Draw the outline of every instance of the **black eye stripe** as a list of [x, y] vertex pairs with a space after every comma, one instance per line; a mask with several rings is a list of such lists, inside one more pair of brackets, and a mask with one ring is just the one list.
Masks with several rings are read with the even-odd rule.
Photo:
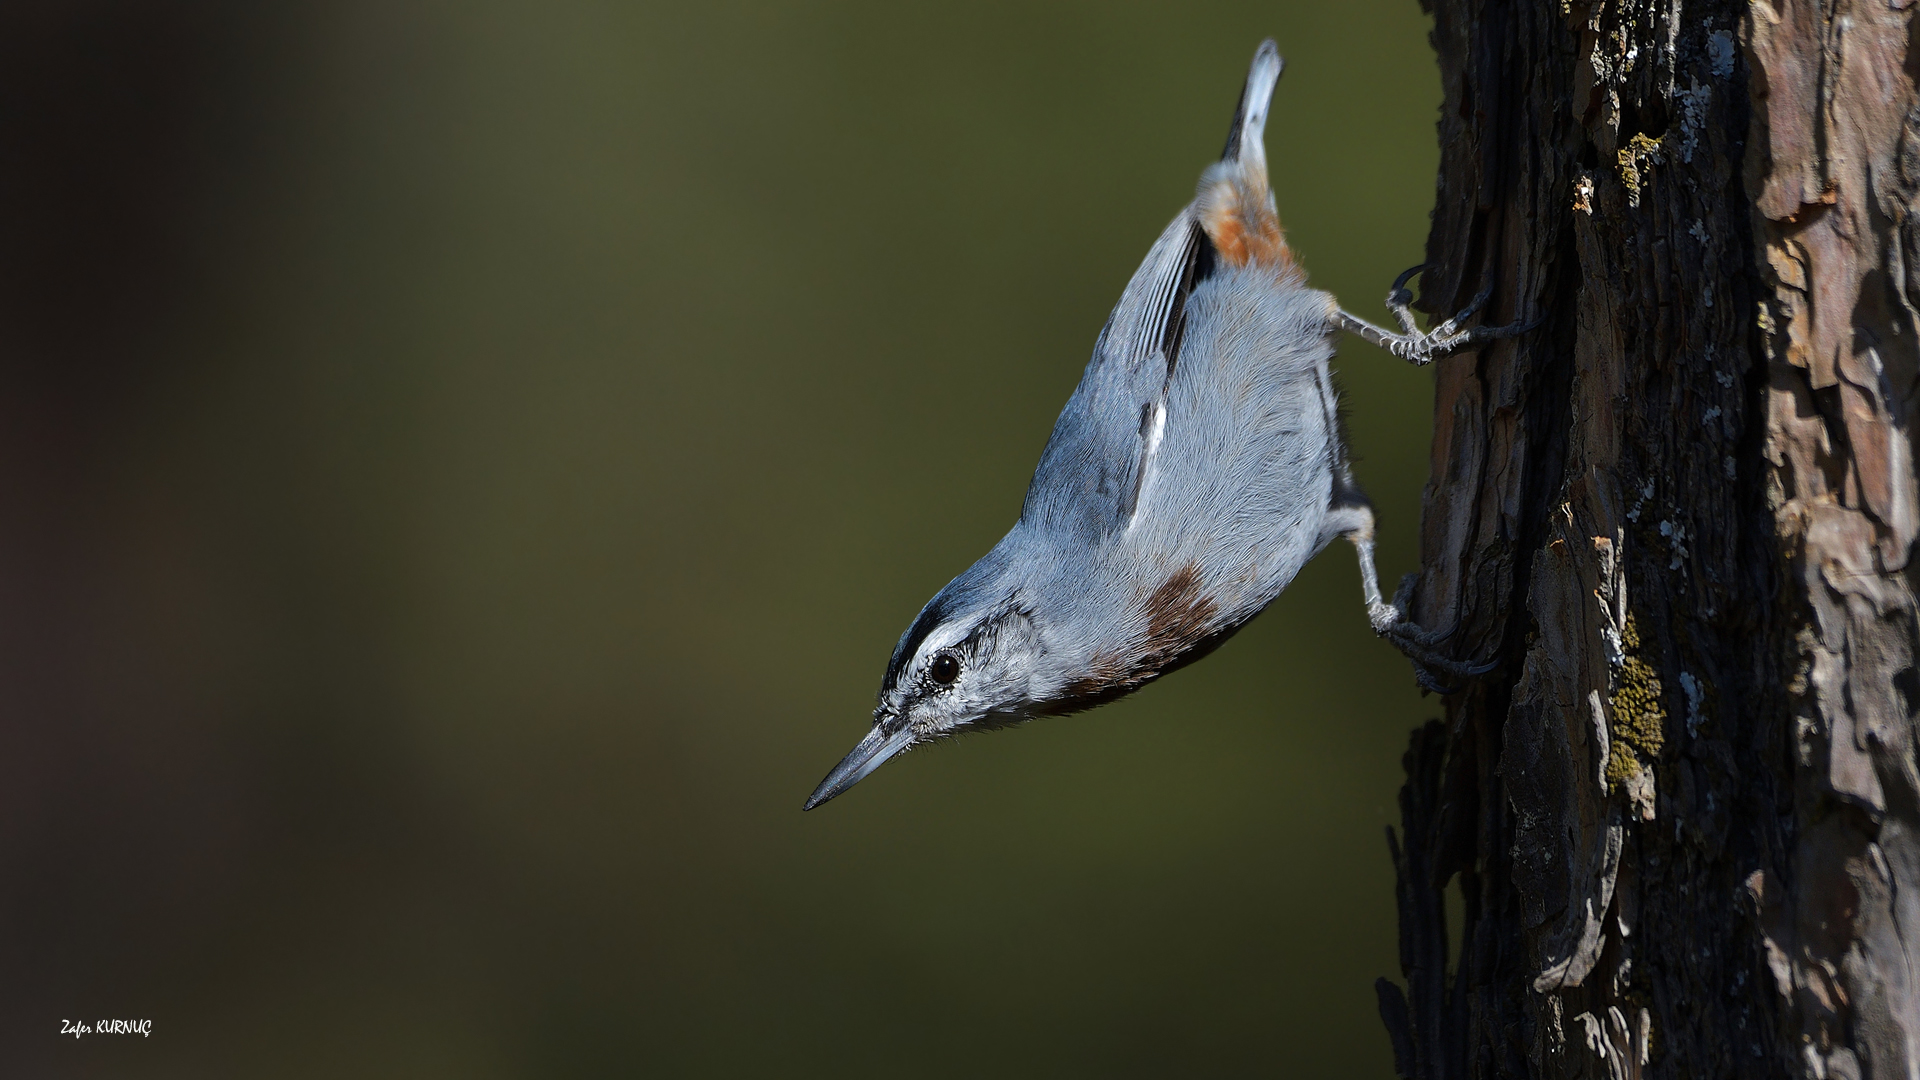
[[889, 663], [883, 682], [885, 686], [894, 686], [901, 673], [918, 651], [921, 644], [948, 616], [949, 603], [944, 593], [935, 597], [922, 611], [899, 642]]

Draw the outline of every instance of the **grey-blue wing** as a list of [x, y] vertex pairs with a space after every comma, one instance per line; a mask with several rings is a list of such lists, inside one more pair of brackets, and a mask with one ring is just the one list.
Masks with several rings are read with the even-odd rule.
[[1135, 511], [1148, 460], [1158, 440], [1157, 425], [1164, 422], [1168, 384], [1178, 359], [1186, 301], [1196, 283], [1205, 278], [1213, 265], [1214, 250], [1188, 208], [1175, 218], [1149, 251], [1103, 328], [1083, 377], [1060, 416], [1041, 457], [1023, 506], [1022, 523], [1052, 532], [1065, 531], [1091, 542], [1127, 525]]

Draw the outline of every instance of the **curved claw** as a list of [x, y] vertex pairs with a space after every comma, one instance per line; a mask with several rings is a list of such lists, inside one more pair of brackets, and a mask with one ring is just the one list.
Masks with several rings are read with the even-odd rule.
[[1405, 286], [1409, 279], [1427, 269], [1427, 264], [1422, 263], [1402, 272], [1395, 280], [1384, 302], [1386, 307], [1394, 314], [1404, 333], [1408, 335], [1415, 335], [1419, 333], [1418, 324], [1409, 306], [1413, 299], [1413, 293]]
[[1408, 281], [1428, 268], [1426, 264], [1419, 264], [1404, 271], [1393, 281], [1385, 302], [1388, 307], [1396, 312], [1410, 304], [1413, 298], [1411, 290], [1406, 287]]

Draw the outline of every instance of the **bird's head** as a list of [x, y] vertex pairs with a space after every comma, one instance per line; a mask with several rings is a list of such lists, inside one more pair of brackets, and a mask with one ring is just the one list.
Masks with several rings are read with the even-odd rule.
[[818, 786], [803, 808], [812, 809], [844, 792], [898, 753], [936, 739], [1082, 710], [1110, 701], [1207, 654], [1245, 621], [1224, 613], [1192, 563], [1163, 578], [1134, 566], [1125, 576], [1146, 579], [1132, 589], [1103, 582], [1097, 574], [1062, 575], [1060, 568], [1068, 563], [1017, 529], [1000, 546], [933, 597], [901, 638], [888, 664], [870, 732]]
[[805, 804], [809, 810], [844, 792], [899, 752], [936, 739], [1023, 722], [1039, 711], [1052, 681], [1046, 660], [1050, 652], [1031, 591], [1020, 589], [990, 556], [936, 594], [897, 643], [883, 679], [872, 730], [821, 783]]

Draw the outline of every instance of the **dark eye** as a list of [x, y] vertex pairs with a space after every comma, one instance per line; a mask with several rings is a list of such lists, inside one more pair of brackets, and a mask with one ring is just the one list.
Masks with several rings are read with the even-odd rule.
[[941, 654], [932, 661], [929, 668], [929, 674], [937, 682], [943, 684], [950, 684], [956, 680], [960, 672], [960, 662], [950, 654]]

